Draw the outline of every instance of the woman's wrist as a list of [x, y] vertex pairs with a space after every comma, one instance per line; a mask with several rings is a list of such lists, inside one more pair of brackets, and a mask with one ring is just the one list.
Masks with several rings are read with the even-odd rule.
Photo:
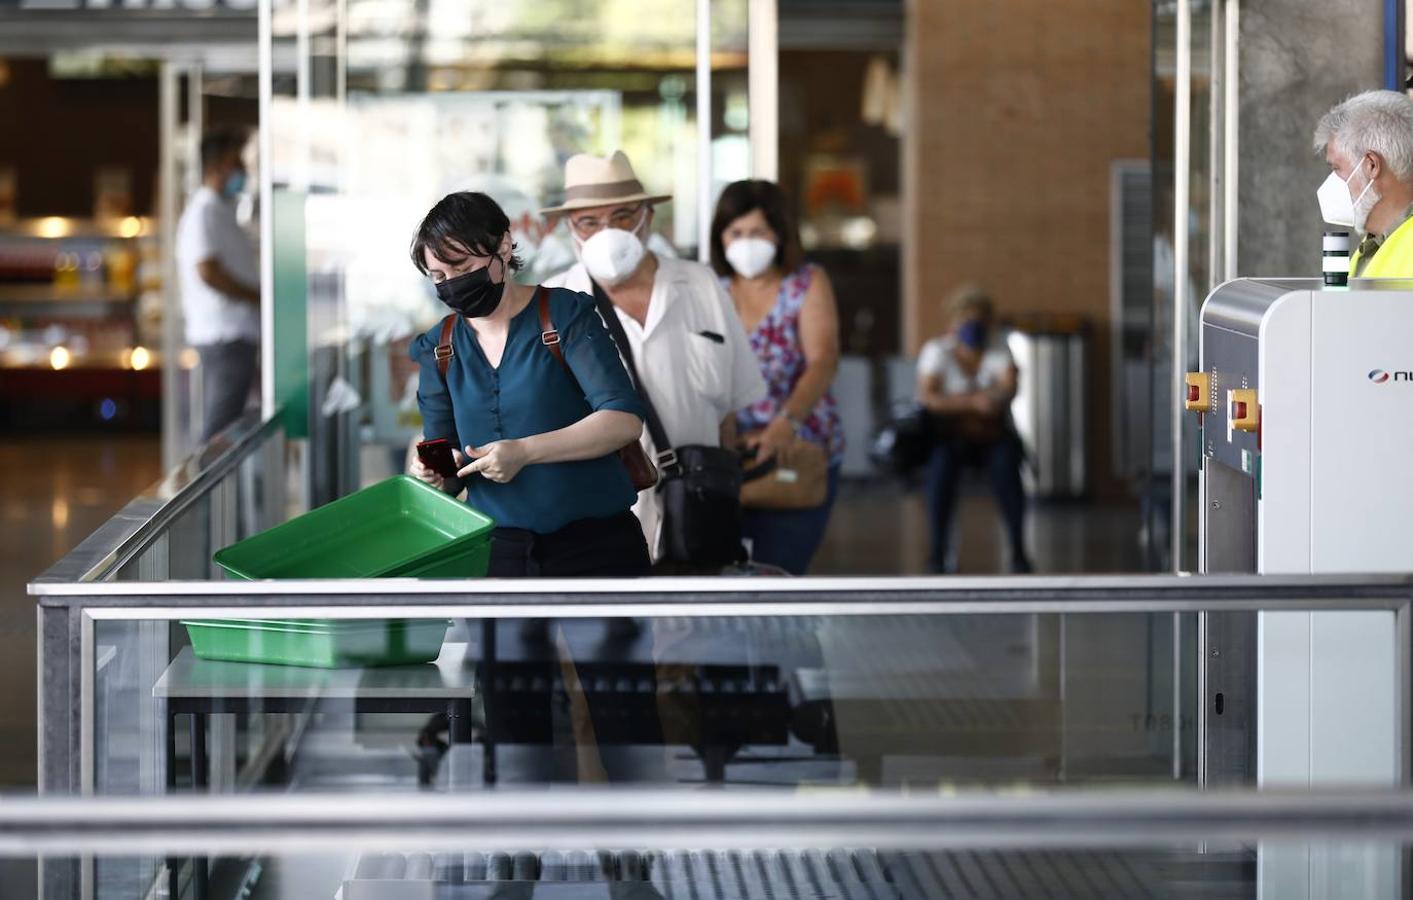
[[517, 439], [508, 439], [504, 442], [512, 444], [514, 449], [519, 451], [524, 461], [524, 465], [538, 464], [543, 462], [544, 448], [543, 435], [536, 435]]

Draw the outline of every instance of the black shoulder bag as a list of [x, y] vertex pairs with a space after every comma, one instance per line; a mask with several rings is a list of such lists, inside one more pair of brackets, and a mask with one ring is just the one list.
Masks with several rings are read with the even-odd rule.
[[723, 566], [744, 561], [746, 557], [742, 545], [742, 510], [740, 500], [742, 473], [740, 456], [732, 450], [702, 445], [673, 446], [636, 368], [631, 346], [614, 306], [602, 289], [595, 283], [594, 296], [599, 311], [621, 355], [646, 410], [648, 429], [657, 452], [656, 462], [662, 477], [657, 487], [662, 517], [661, 560], [705, 566]]

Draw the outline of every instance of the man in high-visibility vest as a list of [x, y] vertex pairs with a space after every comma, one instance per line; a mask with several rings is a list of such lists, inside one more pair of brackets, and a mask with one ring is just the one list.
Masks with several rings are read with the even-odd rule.
[[1330, 224], [1349, 227], [1359, 232], [1360, 243], [1351, 260], [1351, 276], [1367, 278], [1413, 278], [1413, 148], [1413, 99], [1403, 93], [1382, 90], [1360, 93], [1335, 106], [1321, 118], [1314, 135], [1314, 147], [1327, 161], [1332, 172], [1317, 192], [1323, 218]]

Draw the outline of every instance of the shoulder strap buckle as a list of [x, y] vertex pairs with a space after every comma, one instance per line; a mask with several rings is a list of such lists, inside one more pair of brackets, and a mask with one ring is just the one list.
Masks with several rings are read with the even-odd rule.
[[561, 345], [561, 339], [558, 331], [552, 329], [543, 332], [541, 336], [542, 343], [547, 347], [555, 347]]
[[434, 358], [438, 361], [448, 360], [454, 356], [454, 349], [452, 345], [448, 344], [439, 344], [434, 349]]

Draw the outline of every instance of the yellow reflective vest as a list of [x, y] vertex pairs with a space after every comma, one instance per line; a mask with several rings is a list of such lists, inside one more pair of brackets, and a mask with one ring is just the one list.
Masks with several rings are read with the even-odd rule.
[[1360, 255], [1357, 250], [1351, 259], [1351, 275], [1357, 271], [1360, 278], [1413, 278], [1413, 217], [1400, 225], [1379, 247], [1364, 270], [1359, 272]]

